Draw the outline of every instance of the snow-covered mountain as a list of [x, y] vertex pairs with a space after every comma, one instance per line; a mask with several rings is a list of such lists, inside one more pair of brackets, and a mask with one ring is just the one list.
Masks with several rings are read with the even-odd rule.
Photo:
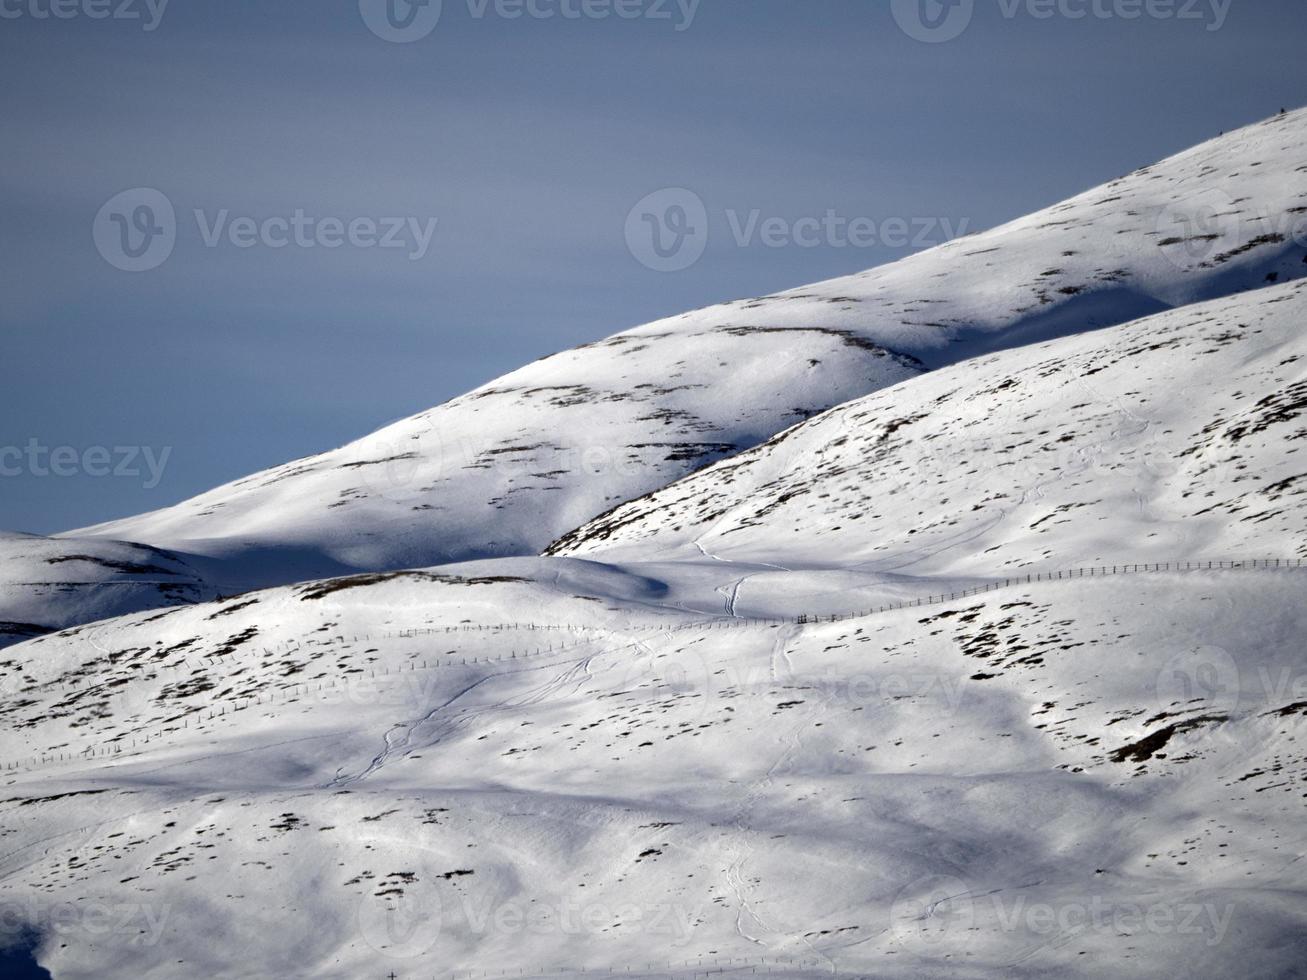
[[259, 473], [165, 510], [72, 533], [135, 541], [228, 562], [208, 572], [225, 588], [272, 584], [353, 570], [387, 570], [477, 557], [534, 553], [581, 523], [833, 406], [978, 354], [1136, 319], [1171, 307], [1307, 275], [1307, 111], [1297, 111], [1227, 135], [1036, 214], [864, 273], [753, 300], [728, 303], [654, 323], [532, 364], [450, 402], [332, 452]]
[[[1292, 473], [1303, 430], [1301, 323], [1307, 284], [1287, 284], [960, 365], [900, 385], [892, 422], [876, 409], [889, 391], [839, 409], [629, 507], [639, 519], [590, 536], [611, 549], [608, 563], [574, 557], [516, 558], [305, 583], [185, 608], [141, 613], [36, 639], [0, 652], [0, 900], [12, 940], [63, 979], [268, 973], [343, 980], [365, 975], [606, 978], [768, 974], [789, 977], [1291, 976], [1307, 953], [1303, 747], [1307, 731], [1307, 567], [1292, 559], [1304, 523]], [[1194, 570], [1136, 564], [1153, 552], [1212, 558], [1224, 547], [1282, 560]], [[895, 518], [846, 496], [849, 486], [885, 486]], [[881, 561], [873, 545], [883, 533], [900, 559], [918, 545], [915, 561]], [[904, 466], [932, 481], [905, 505]], [[1093, 553], [1105, 563], [1076, 575], [1057, 563]]]
[[550, 553], [620, 560], [673, 560], [709, 556], [798, 567], [826, 562], [834, 554], [872, 570], [969, 575], [1118, 563], [1256, 556], [1307, 557], [1307, 282], [1295, 282], [1170, 311], [1114, 328], [977, 358], [836, 408], [752, 450], [615, 510], [566, 536]]
[[[4, 537], [7, 615], [36, 628], [84, 623], [0, 649], [0, 975], [38, 962], [60, 980], [201, 977], [678, 978], [768, 975], [786, 977], [1294, 977], [1307, 957], [1306, 585], [1307, 429], [1307, 245], [1295, 229], [1307, 203], [1306, 113], [1291, 114], [1228, 136], [1039, 215], [864, 275], [666, 321], [537, 364], [350, 447], [259, 475], [166, 511], [62, 538]], [[549, 553], [422, 567], [442, 556], [529, 551], [559, 537]], [[205, 588], [302, 580], [211, 602]], [[151, 609], [80, 608], [111, 594]], [[99, 535], [148, 540], [175, 553], [135, 547]]]
[[159, 607], [211, 600], [215, 595], [194, 569], [177, 556], [149, 547], [102, 539], [55, 538], [0, 532], [0, 647], [74, 625]]

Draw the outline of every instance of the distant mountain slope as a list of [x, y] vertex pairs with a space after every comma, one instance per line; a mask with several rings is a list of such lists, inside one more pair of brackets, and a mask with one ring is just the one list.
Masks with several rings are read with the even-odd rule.
[[1126, 321], [1167, 308], [1306, 275], [1307, 237], [1301, 233], [1307, 201], [1307, 112], [1299, 110], [1230, 134], [1026, 218], [865, 273], [749, 301], [730, 303], [663, 320], [530, 365], [455, 400], [337, 450], [260, 473], [161, 511], [72, 533], [132, 540], [225, 561], [213, 570], [225, 588], [282, 582], [354, 569], [373, 570], [420, 566], [472, 557], [532, 553], [597, 514], [763, 441], [793, 423], [844, 402], [977, 354]]
[[1297, 282], [1186, 307], [1107, 330], [974, 359], [835, 409], [752, 450], [616, 510], [562, 538], [550, 553], [620, 560], [714, 557], [797, 566], [838, 558], [874, 570], [910, 570], [915, 574], [996, 574], [1021, 569], [1238, 556], [1307, 557], [1307, 282]]
[[214, 594], [194, 569], [177, 556], [148, 547], [101, 539], [52, 538], [0, 532], [0, 647], [74, 625], [161, 606], [187, 604], [212, 599]]

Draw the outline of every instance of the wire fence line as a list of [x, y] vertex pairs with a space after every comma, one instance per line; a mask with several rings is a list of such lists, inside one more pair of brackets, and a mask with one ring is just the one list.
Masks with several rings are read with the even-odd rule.
[[1089, 578], [1100, 578], [1118, 575], [1178, 571], [1270, 569], [1304, 568], [1304, 559], [1251, 559], [1245, 560], [1145, 563], [1094, 566], [1060, 571], [1028, 574], [1024, 576], [1010, 577], [966, 590], [889, 604], [859, 612], [811, 617], [802, 615], [793, 621], [801, 623], [834, 622], [865, 617], [914, 607], [938, 604], [1027, 584]]
[[[624, 625], [622, 631], [662, 632], [672, 629], [731, 627], [755, 624], [799, 624], [843, 621], [904, 609], [947, 602], [1026, 584], [1130, 574], [1208, 570], [1287, 569], [1306, 567], [1307, 559], [1263, 559], [1136, 563], [1080, 567], [1074, 569], [1010, 576], [965, 590], [890, 603], [853, 612], [817, 615], [805, 613], [795, 617], [734, 617], [720, 616], [684, 623]], [[380, 634], [385, 638], [430, 635], [442, 632], [472, 632], [533, 630], [575, 631], [604, 629], [600, 626], [567, 624], [498, 623], [490, 624], [413, 628]]]
[[[570, 644], [542, 647], [533, 652], [513, 652], [496, 657], [449, 658], [445, 661], [412, 660], [394, 667], [387, 665], [356, 670], [323, 680], [299, 682], [270, 691], [229, 698], [227, 704], [208, 708], [193, 708], [172, 717], [160, 720], [158, 726], [120, 734], [108, 739], [109, 744], [98, 746], [90, 745], [79, 751], [52, 752], [0, 765], [0, 773], [37, 769], [70, 762], [102, 758], [140, 755], [148, 744], [170, 734], [189, 729], [202, 730], [206, 722], [223, 719], [254, 707], [281, 703], [288, 704], [312, 694], [347, 693], [350, 686], [441, 667], [497, 664], [571, 653], [597, 644], [604, 637], [593, 637]], [[188, 662], [171, 665], [155, 665], [156, 669], [180, 672]], [[697, 624], [690, 623], [662, 628], [662, 632], [693, 629]], [[638, 640], [603, 651], [609, 653], [639, 645]], [[406, 638], [424, 634], [424, 630], [406, 630], [401, 633]], [[372, 636], [354, 637], [354, 642], [369, 642]], [[292, 641], [285, 641], [297, 649], [305, 649]], [[425, 632], [442, 632], [434, 629]]]
[[[625, 625], [621, 627], [624, 632], [661, 632], [672, 629], [739, 626], [754, 623], [781, 623], [798, 624], [842, 621], [920, 606], [937, 604], [1025, 584], [1117, 575], [1174, 571], [1302, 568], [1306, 559], [1247, 559], [1123, 564], [1095, 566], [1006, 577], [963, 591], [917, 598], [846, 613], [824, 614], [801, 614], [795, 617], [739, 617], [717, 616], [688, 623]], [[502, 622], [494, 623], [412, 627], [374, 634], [353, 635], [354, 642], [369, 642], [377, 638], [413, 638], [441, 633], [523, 631], [556, 632], [574, 632], [605, 629], [595, 625]], [[296, 646], [298, 641], [281, 641], [280, 646]], [[69, 627], [80, 632], [87, 626]], [[343, 642], [343, 634], [333, 638]], [[173, 609], [192, 608], [179, 605]]]
[[[276, 690], [229, 698], [229, 703], [206, 709], [194, 708], [160, 722], [160, 728], [114, 736], [108, 745], [87, 747], [80, 751], [52, 752], [0, 765], [0, 773], [29, 770], [62, 763], [129, 754], [167, 735], [219, 719], [265, 704], [288, 703], [309, 695], [347, 690], [352, 685], [433, 669], [501, 664], [575, 652], [599, 643], [606, 637], [594, 636], [567, 643], [540, 645], [533, 649], [515, 649], [500, 655], [418, 660], [416, 654], [405, 664], [354, 668], [340, 676], [290, 684]], [[679, 623], [622, 626], [622, 632], [676, 632], [692, 630], [746, 628], [752, 626], [811, 625], [849, 621], [902, 610], [946, 603], [1024, 585], [1162, 572], [1303, 569], [1304, 559], [1252, 559], [1219, 561], [1143, 563], [1096, 566], [1010, 577], [959, 591], [883, 605], [858, 612], [774, 618], [754, 617], [723, 617]], [[559, 624], [504, 623], [414, 627], [374, 634], [356, 634], [348, 641], [343, 633], [328, 639], [327, 644], [368, 643], [380, 639], [409, 639], [459, 633], [612, 633], [602, 626]], [[176, 663], [153, 665], [156, 670], [179, 673], [199, 666], [185, 659]], [[294, 639], [272, 645], [288, 653], [312, 648]], [[277, 656], [269, 646], [260, 646], [266, 659]], [[231, 654], [206, 657], [211, 663], [235, 656]], [[638, 640], [605, 652], [637, 646]]]

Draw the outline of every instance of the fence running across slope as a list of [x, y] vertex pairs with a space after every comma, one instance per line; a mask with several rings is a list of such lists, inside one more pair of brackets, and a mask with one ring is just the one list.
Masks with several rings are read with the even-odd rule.
[[[229, 716], [255, 706], [293, 700], [319, 692], [338, 691], [354, 682], [430, 669], [487, 665], [564, 654], [604, 642], [602, 637], [588, 637], [571, 643], [549, 644], [530, 650], [513, 650], [500, 656], [416, 661], [394, 667], [371, 668], [365, 677], [361, 675], [292, 685], [252, 697], [237, 698], [232, 704], [184, 712], [157, 730], [122, 733], [108, 745], [41, 755], [0, 765], [0, 772], [10, 772], [108, 756], [136, 755], [152, 741], [178, 730]], [[671, 631], [843, 622], [900, 610], [941, 604], [1028, 584], [1150, 573], [1195, 571], [1303, 569], [1305, 559], [1253, 559], [1249, 560], [1143, 563], [1098, 566], [1009, 577], [960, 591], [886, 604], [859, 612], [777, 618], [741, 617], [623, 627], [626, 632]], [[411, 628], [388, 632], [377, 638], [370, 634], [353, 635], [352, 643], [370, 642], [378, 638], [414, 639], [422, 636], [466, 632], [574, 632], [601, 631], [601, 627], [558, 624], [503, 623]], [[185, 659], [175, 664], [157, 665], [160, 670], [181, 671], [192, 665]], [[297, 641], [285, 641], [276, 645], [292, 650], [301, 648]], [[639, 642], [622, 644], [603, 652], [632, 647]], [[265, 656], [274, 656], [270, 648], [262, 647]], [[343, 635], [331, 639], [345, 643]]]

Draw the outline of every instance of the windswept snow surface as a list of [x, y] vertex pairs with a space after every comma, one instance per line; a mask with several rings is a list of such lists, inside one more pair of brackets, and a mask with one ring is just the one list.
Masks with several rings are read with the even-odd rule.
[[[1304, 875], [1307, 709], [1307, 569], [1150, 573], [1015, 585], [980, 596], [820, 625], [714, 616], [713, 563], [638, 573], [567, 559], [519, 559], [291, 587], [207, 605], [122, 619], [16, 646], [0, 654], [3, 701], [0, 898], [8, 928], [40, 937], [38, 959], [58, 980], [205, 977], [669, 977], [778, 975], [788, 977], [1290, 976], [1307, 954]], [[775, 600], [772, 615], [793, 614], [806, 600]]]
[[871, 271], [753, 300], [733, 302], [664, 320], [532, 364], [450, 402], [331, 452], [260, 473], [165, 510], [73, 533], [147, 542], [179, 552], [229, 559], [224, 587], [266, 585], [353, 570], [385, 570], [489, 556], [533, 554], [581, 523], [724, 457], [731, 456], [820, 411], [981, 353], [1129, 321], [1171, 307], [1307, 275], [1307, 111], [1297, 111], [1229, 134], [1036, 214]]
[[624, 560], [696, 558], [704, 554], [745, 562], [819, 565], [836, 556], [863, 569], [928, 574], [976, 575], [1130, 562], [1268, 555], [1307, 557], [1307, 283], [1299, 282], [1199, 304], [1102, 331], [977, 358], [833, 410], [743, 454], [614, 511], [566, 536], [552, 552]]

